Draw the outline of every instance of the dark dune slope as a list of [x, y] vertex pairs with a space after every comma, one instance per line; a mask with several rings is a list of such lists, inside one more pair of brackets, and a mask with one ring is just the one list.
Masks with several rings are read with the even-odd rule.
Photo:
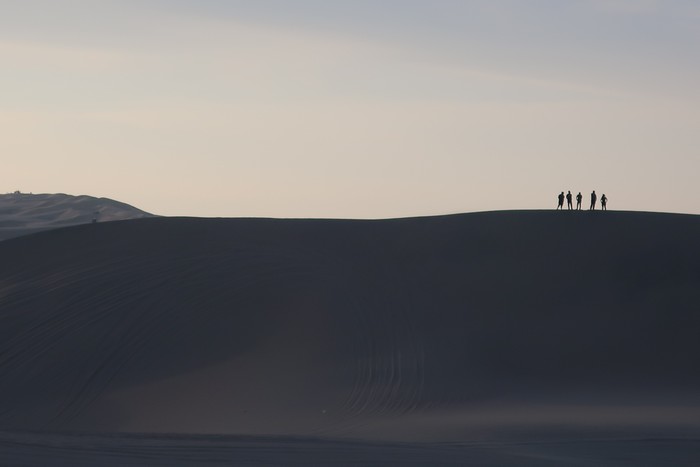
[[495, 212], [428, 218], [368, 221], [154, 218], [66, 228], [0, 243], [0, 429], [268, 434], [453, 440], [480, 439], [482, 432], [515, 428], [645, 427], [699, 431], [700, 347], [700, 217], [645, 213]]

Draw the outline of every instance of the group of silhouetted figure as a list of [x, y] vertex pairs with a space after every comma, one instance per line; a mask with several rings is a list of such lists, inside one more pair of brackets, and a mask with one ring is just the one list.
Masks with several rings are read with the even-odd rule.
[[[565, 195], [563, 191], [558, 195], [558, 203], [557, 210], [563, 210], [564, 201], [566, 198], [568, 210], [573, 210], [573, 197], [570, 191]], [[590, 196], [591, 202], [589, 210], [593, 211], [595, 209], [598, 198], [594, 189]], [[576, 210], [581, 210], [581, 205], [583, 197], [580, 191], [576, 196]], [[608, 199], [604, 193], [600, 199], [601, 203], [601, 210], [607, 210], [607, 203]]]

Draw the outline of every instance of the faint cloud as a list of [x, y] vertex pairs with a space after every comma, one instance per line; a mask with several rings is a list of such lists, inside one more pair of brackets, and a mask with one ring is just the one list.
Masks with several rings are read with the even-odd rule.
[[587, 4], [592, 5], [598, 10], [607, 12], [625, 14], [645, 15], [663, 13], [671, 13], [677, 15], [696, 17], [700, 16], [700, 7], [695, 0], [594, 0], [584, 0]]
[[524, 89], [535, 90], [534, 95], [554, 91], [574, 97], [582, 95], [611, 98], [627, 95], [622, 90], [588, 84], [585, 79], [558, 79], [538, 73], [504, 69], [486, 64], [465, 66], [461, 60], [448, 56], [434, 56], [431, 50], [418, 49], [388, 41], [374, 40], [345, 35], [243, 23], [228, 19], [212, 19], [171, 17], [167, 22], [167, 30], [177, 31], [177, 42], [189, 45], [175, 49], [180, 60], [186, 59], [197, 66], [190, 67], [207, 76], [227, 77], [230, 84], [236, 84], [259, 97], [264, 94], [304, 89], [313, 90], [313, 95], [320, 96], [328, 89], [334, 96], [374, 98], [382, 101], [395, 98], [413, 101], [440, 98], [452, 100], [465, 93], [472, 95], [479, 94], [479, 89], [484, 89], [484, 94], [494, 94], [491, 90]]
[[619, 98], [628, 97], [630, 93], [623, 90], [586, 84], [585, 82], [578, 82], [570, 80], [560, 80], [532, 75], [502, 72], [485, 68], [481, 69], [467, 68], [463, 68], [458, 71], [465, 78], [473, 78], [494, 84], [500, 84], [505, 87], [510, 86], [515, 86], [535, 88], [551, 91], [556, 91], [572, 97], [579, 95], [588, 97], [609, 98]]
[[661, 9], [664, 3], [659, 0], [586, 0], [598, 9], [604, 11], [617, 13], [638, 14], [647, 14], [656, 12]]
[[128, 62], [128, 55], [119, 51], [81, 46], [55, 45], [44, 42], [36, 43], [32, 42], [0, 41], [0, 59], [4, 66], [20, 67], [22, 69], [48, 67], [61, 69], [65, 68], [70, 69], [88, 70], [105, 69], [116, 69]]

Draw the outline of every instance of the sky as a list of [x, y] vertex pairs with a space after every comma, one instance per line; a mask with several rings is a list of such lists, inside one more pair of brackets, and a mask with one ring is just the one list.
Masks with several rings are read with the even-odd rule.
[[700, 2], [693, 0], [91, 0], [0, 0], [0, 186], [0, 192], [68, 193], [113, 198], [163, 216], [388, 218], [490, 210], [554, 208], [560, 191], [607, 194], [610, 209], [700, 213]]

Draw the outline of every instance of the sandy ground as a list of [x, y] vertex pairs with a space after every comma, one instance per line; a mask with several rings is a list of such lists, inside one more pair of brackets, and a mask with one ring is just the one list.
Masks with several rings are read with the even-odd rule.
[[0, 454], [4, 467], [29, 466], [158, 466], [181, 467], [218, 466], [472, 466], [486, 467], [513, 466], [538, 467], [581, 467], [696, 466], [700, 453], [700, 441], [684, 439], [633, 439], [584, 440], [565, 442], [465, 444], [385, 443], [285, 437], [261, 437], [120, 435], [100, 436], [96, 435], [34, 434], [0, 433]]
[[0, 242], [0, 465], [558, 465], [562, 466], [693, 465], [700, 463], [700, 375], [695, 371], [700, 353], [700, 243], [700, 217], [668, 214], [516, 211], [378, 221], [155, 218], [70, 227]]

